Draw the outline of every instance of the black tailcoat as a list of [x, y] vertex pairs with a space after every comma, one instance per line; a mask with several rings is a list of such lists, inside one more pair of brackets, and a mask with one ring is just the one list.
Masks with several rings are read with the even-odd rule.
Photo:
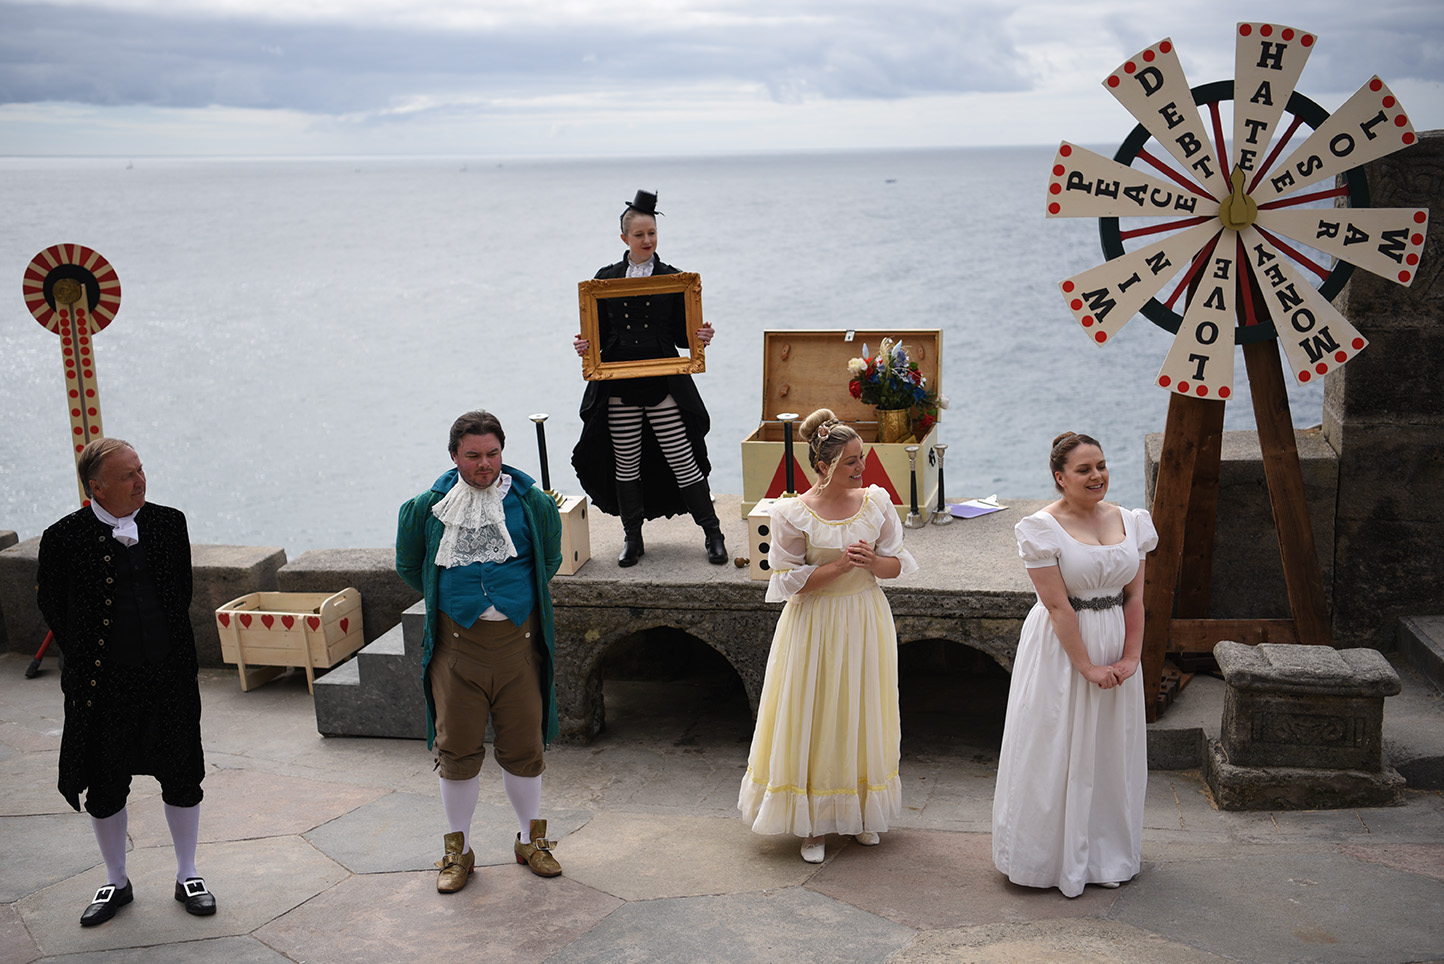
[[[93, 784], [98, 773], [115, 773], [118, 757], [133, 774], [144, 773], [199, 782], [205, 773], [200, 743], [200, 704], [194, 635], [189, 616], [192, 588], [190, 543], [184, 514], [173, 508], [146, 502], [135, 519], [172, 645], [167, 659], [140, 668], [119, 665], [106, 641], [115, 631], [115, 581], [122, 546], [88, 506], [66, 516], [45, 530], [39, 550], [36, 597], [42, 614], [66, 658], [61, 680], [65, 703], [65, 721], [59, 764], [59, 790], [77, 811], [80, 793]], [[141, 707], [131, 682], [140, 671], [165, 695]]]
[[[650, 378], [588, 382], [580, 408], [583, 430], [571, 459], [580, 484], [598, 510], [618, 515], [614, 452], [607, 419], [608, 399], [615, 395], [632, 404], [654, 404], [670, 393], [676, 402], [696, 461], [704, 476], [711, 474], [704, 437], [711, 426], [709, 415], [690, 375], [683, 374]], [[682, 295], [667, 295], [642, 298], [611, 298], [598, 300], [598, 332], [602, 361], [672, 357], [689, 344]], [[641, 474], [645, 519], [685, 514], [688, 510], [673, 473], [651, 431], [643, 431]], [[602, 268], [594, 276], [599, 279], [626, 278], [627, 258]], [[653, 275], [677, 274], [678, 270], [653, 256]]]

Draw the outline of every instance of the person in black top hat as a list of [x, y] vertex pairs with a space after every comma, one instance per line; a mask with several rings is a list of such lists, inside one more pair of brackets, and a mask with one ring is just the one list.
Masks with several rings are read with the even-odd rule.
[[[632, 567], [645, 552], [641, 532], [643, 520], [688, 512], [703, 530], [709, 563], [724, 564], [728, 555], [707, 482], [710, 470], [704, 438], [710, 426], [709, 416], [690, 375], [676, 375], [589, 382], [579, 411], [585, 427], [571, 458], [580, 483], [599, 510], [621, 516], [625, 539], [618, 566]], [[597, 308], [601, 359], [608, 362], [673, 357], [688, 343], [684, 304], [681, 294], [598, 299]], [[597, 279], [640, 277], [678, 273], [678, 269], [657, 259], [657, 194], [638, 190], [621, 215], [621, 238], [628, 247], [622, 260], [597, 270]], [[706, 346], [713, 339], [713, 328], [705, 323], [697, 329], [697, 339]], [[573, 341], [578, 355], [584, 354], [591, 343], [578, 334]]]

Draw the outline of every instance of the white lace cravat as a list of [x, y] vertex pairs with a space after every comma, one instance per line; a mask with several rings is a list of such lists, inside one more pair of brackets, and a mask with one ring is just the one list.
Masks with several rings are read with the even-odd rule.
[[126, 546], [132, 546], [138, 543], [140, 534], [135, 520], [135, 512], [123, 517], [117, 517], [107, 511], [96, 501], [92, 500], [90, 506], [95, 516], [112, 529], [112, 537]]
[[448, 568], [468, 565], [475, 562], [501, 562], [517, 556], [517, 551], [507, 529], [502, 501], [511, 484], [510, 475], [500, 474], [496, 483], [484, 489], [475, 488], [459, 478], [450, 491], [433, 506], [432, 514], [445, 524], [435, 560], [436, 565]]

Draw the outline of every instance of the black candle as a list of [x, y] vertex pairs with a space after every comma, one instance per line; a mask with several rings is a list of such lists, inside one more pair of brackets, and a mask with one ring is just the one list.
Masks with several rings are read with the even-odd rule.
[[544, 422], [549, 416], [543, 413], [530, 416], [536, 426], [542, 486], [544, 491], [550, 492], [551, 488], [544, 426]]

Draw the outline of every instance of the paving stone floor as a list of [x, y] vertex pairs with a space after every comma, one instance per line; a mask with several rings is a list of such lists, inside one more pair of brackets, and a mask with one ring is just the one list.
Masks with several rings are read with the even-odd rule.
[[53, 787], [62, 711], [54, 663], [36, 680], [23, 679], [26, 657], [0, 655], [0, 964], [67, 964], [471, 962], [888, 962], [892, 964], [1055, 962], [1142, 964], [1444, 961], [1444, 793], [1409, 790], [1401, 807], [1304, 813], [1225, 813], [1214, 810], [1197, 772], [1151, 773], [1141, 876], [1117, 891], [1090, 887], [1079, 899], [1009, 885], [991, 866], [990, 818], [1001, 703], [995, 698], [967, 717], [928, 707], [905, 710], [904, 818], [876, 849], [831, 836], [824, 865], [803, 864], [795, 840], [752, 835], [733, 809], [751, 730], [744, 698], [716, 680], [606, 684], [608, 729], [589, 746], [555, 746], [549, 753], [543, 803], [566, 875], [544, 881], [513, 862], [510, 846], [515, 827], [494, 763], [487, 761], [474, 833], [478, 871], [459, 895], [437, 895], [433, 881], [444, 827], [432, 760], [418, 741], [320, 738], [303, 678], [294, 674], [243, 694], [232, 671], [203, 670], [204, 729], [208, 768], [198, 863], [220, 902], [214, 918], [189, 918], [171, 896], [174, 865], [155, 781], [137, 777], [131, 799], [129, 865], [136, 901], [103, 926], [81, 929], [77, 917], [105, 876], [86, 817], [71, 812]]

